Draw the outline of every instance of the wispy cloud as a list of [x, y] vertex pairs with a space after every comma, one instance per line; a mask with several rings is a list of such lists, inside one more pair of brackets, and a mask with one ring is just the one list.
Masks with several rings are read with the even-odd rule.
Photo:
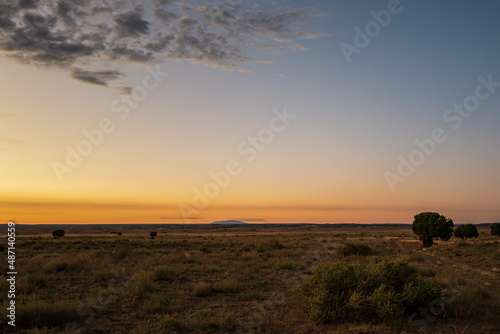
[[292, 44], [294, 40], [316, 38], [326, 35], [311, 32], [307, 27], [314, 15], [307, 9], [283, 9], [270, 11], [258, 6], [248, 8], [235, 1], [219, 1], [217, 6], [213, 6], [210, 1], [151, 0], [138, 2], [113, 0], [70, 0], [48, 1], [20, 0], [0, 4], [0, 53], [25, 65], [48, 69], [66, 71], [74, 79], [89, 84], [101, 86], [112, 86], [122, 91], [130, 91], [116, 80], [124, 75], [121, 70], [122, 66], [132, 63], [146, 65], [151, 65], [168, 60], [186, 60], [227, 70], [246, 71], [241, 64], [258, 61], [246, 55], [249, 48], [269, 48], [273, 45], [298, 50], [307, 50], [299, 44]]

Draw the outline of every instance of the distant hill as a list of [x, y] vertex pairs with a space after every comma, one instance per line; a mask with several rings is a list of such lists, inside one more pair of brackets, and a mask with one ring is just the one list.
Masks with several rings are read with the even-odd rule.
[[225, 225], [239, 225], [243, 224], [248, 225], [248, 223], [238, 220], [227, 220], [223, 221], [216, 221], [210, 224]]

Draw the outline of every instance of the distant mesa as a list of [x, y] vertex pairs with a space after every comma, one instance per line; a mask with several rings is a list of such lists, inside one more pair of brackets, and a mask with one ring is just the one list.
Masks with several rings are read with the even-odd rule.
[[227, 220], [223, 221], [216, 221], [210, 224], [227, 225], [233, 225], [248, 224], [248, 223], [238, 220]]

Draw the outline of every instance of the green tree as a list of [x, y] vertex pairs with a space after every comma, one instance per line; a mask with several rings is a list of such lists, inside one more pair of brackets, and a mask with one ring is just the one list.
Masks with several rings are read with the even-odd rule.
[[500, 223], [493, 223], [490, 227], [491, 231], [491, 235], [497, 235], [495, 236], [500, 237]]
[[150, 235], [151, 239], [153, 239], [157, 236], [157, 232], [151, 232]]
[[454, 235], [459, 238], [464, 239], [475, 237], [477, 238], [479, 236], [478, 231], [476, 226], [472, 224], [464, 224], [466, 225], [461, 225], [457, 226], [454, 230]]
[[412, 231], [419, 236], [419, 240], [423, 242], [423, 247], [431, 247], [434, 243], [434, 239], [437, 238], [441, 239], [445, 241], [450, 239], [453, 234], [453, 221], [438, 213], [434, 212], [423, 212], [414, 216], [414, 220], [412, 226]]
[[53, 237], [63, 237], [65, 235], [65, 231], [61, 229], [57, 229], [52, 232]]

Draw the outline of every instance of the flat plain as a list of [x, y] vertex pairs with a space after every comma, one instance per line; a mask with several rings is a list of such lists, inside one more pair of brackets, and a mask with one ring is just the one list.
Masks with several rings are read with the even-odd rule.
[[[346, 225], [252, 225], [251, 226], [149, 225], [63, 226], [67, 236], [55, 239], [50, 234], [54, 226], [19, 226], [16, 244], [16, 265], [18, 273], [16, 285], [16, 333], [328, 333], [500, 333], [500, 244], [487, 227], [479, 227], [479, 238], [463, 240], [453, 237], [449, 240], [424, 249], [410, 227]], [[319, 266], [325, 267], [338, 262], [371, 267], [383, 261], [401, 259], [417, 269], [421, 279], [436, 280], [447, 297], [445, 301], [424, 307], [418, 312], [388, 321], [373, 320], [322, 322], [315, 321], [310, 315], [311, 298], [300, 289]], [[10, 331], [6, 315], [7, 300], [6, 261], [2, 261], [0, 291], [3, 299], [0, 326], [6, 334]], [[346, 244], [365, 245], [370, 248], [370, 254], [346, 254]], [[6, 255], [6, 247], [2, 244], [1, 254]], [[154, 231], [158, 234], [153, 240], [149, 233]]]

